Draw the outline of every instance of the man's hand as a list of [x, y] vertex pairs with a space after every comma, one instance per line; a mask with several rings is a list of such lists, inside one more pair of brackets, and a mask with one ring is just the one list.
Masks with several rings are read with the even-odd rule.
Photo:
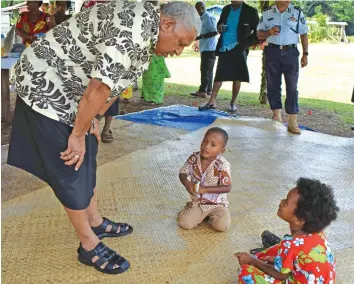
[[75, 167], [75, 171], [77, 171], [80, 167], [84, 159], [85, 151], [86, 150], [85, 145], [85, 135], [81, 136], [76, 136], [72, 134], [70, 134], [68, 141], [68, 145], [66, 150], [65, 151], [60, 153], [60, 158], [65, 161], [65, 165], [70, 166], [76, 163]]
[[99, 130], [99, 122], [95, 117], [94, 120], [93, 124], [90, 129], [90, 134], [94, 135], [96, 138], [99, 145], [101, 141], [101, 138]]
[[199, 52], [199, 41], [195, 41], [192, 46], [192, 47], [195, 52]]
[[252, 257], [247, 253], [239, 252], [234, 255], [238, 258], [239, 263], [241, 266], [244, 265], [251, 264], [252, 260]]
[[270, 36], [274, 36], [279, 35], [280, 32], [278, 27], [275, 26], [273, 27], [269, 30], [268, 31], [268, 32]]
[[303, 55], [301, 59], [301, 66], [302, 68], [307, 66], [308, 62], [308, 58], [307, 55]]

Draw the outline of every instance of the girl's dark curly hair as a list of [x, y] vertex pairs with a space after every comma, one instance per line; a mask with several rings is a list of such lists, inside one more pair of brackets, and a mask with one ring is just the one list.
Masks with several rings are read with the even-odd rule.
[[334, 197], [333, 191], [331, 187], [316, 180], [304, 178], [300, 178], [297, 182], [297, 191], [300, 196], [294, 214], [298, 218], [304, 221], [303, 231], [307, 233], [316, 233], [320, 232], [328, 226], [332, 221], [336, 220], [339, 209], [336, 204]]

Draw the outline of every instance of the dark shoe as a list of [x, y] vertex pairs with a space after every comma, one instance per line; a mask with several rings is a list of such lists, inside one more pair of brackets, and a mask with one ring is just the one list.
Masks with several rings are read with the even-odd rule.
[[[87, 251], [80, 245], [77, 251], [78, 253], [78, 260], [82, 263], [89, 266], [93, 266], [97, 270], [103, 273], [108, 274], [119, 274], [124, 272], [128, 270], [130, 266], [130, 264], [126, 259], [122, 257], [114, 251], [102, 243], [99, 243], [93, 250]], [[99, 258], [94, 262], [92, 262], [92, 259], [96, 256]], [[119, 266], [118, 268], [115, 268], [115, 264]], [[102, 266], [106, 263], [107, 263], [103, 269]]]
[[[90, 227], [100, 240], [101, 239], [107, 237], [119, 237], [127, 235], [133, 232], [133, 227], [125, 223], [117, 223], [110, 220], [104, 217], [103, 216], [103, 220], [102, 224], [97, 227]], [[106, 230], [109, 225], [111, 225], [111, 227], [110, 231], [106, 232]], [[117, 232], [119, 228], [119, 232], [117, 234]]]
[[208, 103], [203, 106], [201, 106], [197, 109], [200, 111], [212, 110], [215, 109], [215, 106]]
[[261, 248], [257, 248], [250, 250], [250, 254], [254, 254], [253, 255], [275, 245], [280, 243], [281, 241], [281, 239], [279, 237], [272, 233], [266, 230], [261, 235], [263, 247]]
[[281, 238], [280, 238], [274, 234], [266, 230], [261, 235], [263, 247], [268, 248], [277, 244], [281, 242]]
[[194, 97], [206, 98], [207, 96], [208, 95], [204, 92], [202, 92], [196, 91], [198, 92], [193, 92], [189, 94]]

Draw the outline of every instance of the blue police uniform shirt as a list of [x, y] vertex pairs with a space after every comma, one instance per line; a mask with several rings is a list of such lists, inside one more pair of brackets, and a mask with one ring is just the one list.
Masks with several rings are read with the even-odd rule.
[[228, 16], [226, 26], [227, 24], [226, 31], [222, 33], [222, 42], [220, 50], [221, 52], [225, 52], [233, 49], [238, 43], [238, 27], [242, 6], [242, 4], [240, 7], [236, 9], [230, 8], [230, 12]]
[[257, 30], [269, 30], [275, 26], [280, 26], [280, 34], [274, 36], [270, 36], [265, 40], [269, 43], [281, 45], [299, 44], [299, 35], [305, 34], [308, 32], [308, 28], [306, 22], [303, 12], [292, 4], [289, 4], [288, 8], [282, 13], [280, 13], [276, 5], [272, 5], [270, 8], [263, 12], [260, 22], [257, 27]]
[[[212, 32], [217, 32], [217, 22], [215, 17], [206, 11], [205, 11], [201, 17], [201, 33], [199, 34], [203, 35]], [[215, 51], [217, 44], [217, 36], [215, 36], [210, 38], [204, 39], [200, 39], [199, 42], [199, 48], [200, 52], [209, 51]]]

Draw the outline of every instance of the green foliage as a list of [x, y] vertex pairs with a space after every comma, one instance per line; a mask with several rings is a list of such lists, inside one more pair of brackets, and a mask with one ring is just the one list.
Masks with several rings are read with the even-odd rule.
[[347, 35], [354, 35], [354, 0], [342, 0], [340, 1], [301, 1], [300, 7], [302, 7], [306, 16], [309, 17], [313, 17], [320, 13], [327, 15], [332, 21], [338, 21], [347, 22], [348, 26], [346, 27], [346, 31]]
[[321, 7], [319, 6], [315, 8], [315, 14], [312, 18], [311, 20], [313, 20], [317, 22], [316, 24], [312, 24], [310, 27], [309, 38], [310, 42], [320, 42], [326, 40], [330, 40], [330, 37], [327, 22], [329, 19], [329, 17], [321, 12]]

